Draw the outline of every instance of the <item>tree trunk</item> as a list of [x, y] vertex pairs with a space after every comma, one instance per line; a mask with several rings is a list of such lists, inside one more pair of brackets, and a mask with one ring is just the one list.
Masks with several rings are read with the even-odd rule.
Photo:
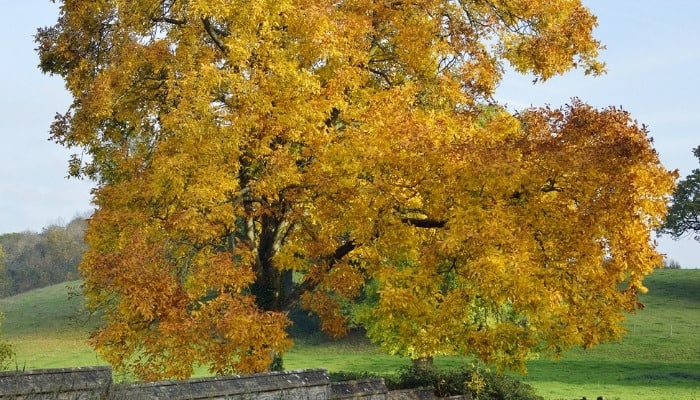
[[412, 366], [418, 369], [424, 369], [422, 370], [432, 369], [434, 364], [433, 361], [433, 357], [419, 357], [421, 358], [412, 359]]

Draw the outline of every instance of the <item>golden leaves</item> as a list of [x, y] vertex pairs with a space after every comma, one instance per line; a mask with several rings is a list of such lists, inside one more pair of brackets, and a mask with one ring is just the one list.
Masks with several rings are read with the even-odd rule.
[[[542, 350], [564, 348], [577, 344], [588, 346], [620, 337], [623, 312], [635, 309], [637, 302], [620, 284], [642, 291], [641, 279], [660, 263], [649, 234], [663, 214], [664, 200], [673, 186], [674, 175], [662, 167], [644, 130], [632, 122], [624, 111], [615, 109], [597, 110], [577, 101], [563, 110], [531, 110], [521, 115], [522, 132], [507, 118], [484, 118], [470, 136], [439, 148], [439, 154], [450, 160], [450, 165], [427, 163], [436, 180], [412, 180], [413, 213], [433, 210], [446, 222], [445, 229], [404, 229], [388, 222], [392, 216], [376, 214], [376, 239], [362, 247], [367, 273], [377, 286], [377, 302], [360, 306], [356, 316], [368, 329], [369, 336], [391, 352], [418, 357], [432, 354], [473, 354], [506, 367], [521, 367], [529, 351], [538, 351], [540, 343], [549, 343]], [[421, 176], [414, 163], [393, 168], [409, 177]], [[450, 346], [448, 351], [422, 337], [424, 332]], [[421, 157], [429, 159], [432, 148], [423, 145]], [[430, 208], [433, 202], [444, 204], [442, 208]], [[382, 189], [392, 194], [389, 184]]]
[[512, 10], [494, 10], [497, 16], [502, 12], [509, 16], [504, 21], [506, 29], [502, 32], [502, 47], [503, 55], [519, 72], [531, 72], [544, 80], [565, 72], [574, 67], [582, 66], [587, 74], [600, 74], [604, 72], [604, 65], [596, 59], [602, 45], [592, 38], [592, 30], [597, 24], [596, 17], [576, 0], [558, 2], [522, 1], [515, 2]]
[[[472, 354], [505, 367], [519, 367], [531, 351], [592, 344], [619, 336], [621, 311], [636, 309], [636, 292], [659, 258], [647, 234], [661, 220], [674, 177], [662, 168], [645, 132], [618, 109], [595, 110], [578, 101], [563, 110], [535, 109], [513, 115], [489, 100], [500, 78], [505, 61], [544, 80], [578, 65], [593, 73], [602, 71], [596, 57], [601, 45], [590, 35], [596, 19], [577, 0], [485, 2], [430, 0], [414, 2], [304, 0], [149, 2], [102, 1], [92, 2], [64, 1], [61, 20], [38, 35], [43, 71], [63, 75], [75, 100], [67, 115], [58, 118], [51, 133], [61, 144], [84, 146], [90, 163], [74, 167], [99, 181], [88, 239], [91, 248], [82, 264], [89, 306], [104, 310], [105, 326], [92, 341], [111, 364], [147, 379], [188, 376], [197, 362], [218, 373], [265, 370], [272, 355], [288, 348], [283, 309], [299, 300], [321, 316], [324, 330], [335, 336], [344, 334], [349, 322], [363, 322], [371, 338], [391, 352], [420, 358], [440, 354]], [[299, 280], [290, 289], [285, 279], [292, 270]]]

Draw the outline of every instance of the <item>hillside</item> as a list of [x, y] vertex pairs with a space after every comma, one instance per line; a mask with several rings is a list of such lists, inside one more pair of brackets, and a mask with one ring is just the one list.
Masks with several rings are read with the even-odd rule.
[[86, 343], [90, 331], [97, 321], [90, 319], [81, 311], [82, 299], [68, 294], [80, 285], [80, 281], [73, 281], [33, 290], [9, 297], [0, 299], [0, 310], [6, 315], [1, 327], [4, 338], [16, 346], [17, 368], [22, 369], [48, 368], [104, 364]]
[[532, 384], [547, 398], [579, 398], [586, 396], [591, 399], [604, 394], [606, 399], [700, 399], [700, 341], [697, 336], [700, 329], [700, 270], [686, 270], [670, 269], [657, 271], [645, 280], [649, 292], [639, 298], [646, 308], [628, 317], [626, 324], [628, 331], [621, 342], [603, 344], [588, 350], [574, 349], [566, 353], [562, 359], [554, 363], [549, 360], [534, 360], [529, 365], [529, 373], [523, 380]]
[[[640, 298], [646, 309], [628, 317], [627, 325], [629, 332], [622, 342], [604, 344], [590, 350], [572, 349], [558, 363], [547, 359], [533, 360], [528, 364], [529, 374], [521, 378], [536, 387], [541, 394], [550, 399], [605, 396], [609, 399], [622, 398], [648, 399], [667, 398], [683, 399], [700, 398], [700, 342], [696, 333], [700, 330], [700, 270], [659, 270], [646, 280], [650, 292]], [[80, 312], [81, 302], [79, 297], [69, 297], [67, 287], [76, 287], [80, 282], [69, 282], [0, 299], [0, 309], [6, 316], [2, 328], [5, 338], [16, 345], [18, 369], [27, 369], [95, 365], [104, 364], [86, 343], [90, 330], [98, 323]], [[403, 365], [408, 365], [408, 360], [381, 354], [364, 340], [353, 337], [339, 342], [320, 340], [299, 340], [296, 347], [285, 356], [285, 366], [290, 369], [320, 367], [332, 370], [390, 372]], [[463, 359], [440, 359], [438, 365], [457, 366], [464, 363]]]

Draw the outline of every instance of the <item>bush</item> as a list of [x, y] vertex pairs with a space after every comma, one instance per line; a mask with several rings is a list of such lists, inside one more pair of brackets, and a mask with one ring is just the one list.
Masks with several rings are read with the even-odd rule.
[[465, 368], [457, 370], [439, 370], [435, 368], [427, 368], [411, 366], [402, 370], [399, 375], [399, 388], [432, 387], [437, 396], [442, 397], [465, 394], [471, 394], [475, 399], [482, 400], [542, 400], [542, 397], [536, 395], [534, 389], [529, 385], [508, 376], [494, 373], [477, 367]]
[[413, 365], [400, 370], [398, 375], [390, 375], [380, 376], [366, 372], [333, 372], [329, 374], [332, 381], [339, 381], [358, 380], [376, 378], [383, 378], [389, 390], [408, 389], [423, 387], [432, 388], [436, 396], [443, 397], [466, 394], [471, 394], [475, 400], [544, 400], [541, 396], [537, 395], [531, 386], [508, 376], [494, 373], [474, 366], [457, 370], [440, 370], [433, 367], [426, 368]]
[[509, 376], [501, 375], [489, 372], [484, 375], [485, 381], [485, 388], [478, 398], [486, 400], [543, 400], [543, 397], [536, 395], [535, 391], [533, 387]]

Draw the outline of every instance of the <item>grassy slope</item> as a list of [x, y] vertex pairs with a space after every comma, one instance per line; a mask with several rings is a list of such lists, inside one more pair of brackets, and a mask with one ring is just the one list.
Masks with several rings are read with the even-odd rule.
[[96, 322], [80, 317], [81, 299], [76, 297], [69, 297], [67, 288], [79, 285], [79, 282], [69, 282], [34, 290], [11, 297], [0, 299], [0, 309], [5, 315], [1, 329], [4, 338], [15, 346], [16, 356], [16, 368], [23, 369], [54, 368], [77, 366], [99, 365], [104, 364], [86, 342], [90, 331]]
[[621, 342], [604, 344], [589, 350], [574, 349], [566, 354], [563, 359], [555, 363], [545, 360], [538, 360], [530, 363], [528, 376], [522, 378], [537, 388], [540, 394], [552, 399], [582, 397], [595, 398], [602, 395], [607, 399], [700, 399], [700, 270], [659, 270], [647, 279], [646, 283], [650, 290], [648, 294], [641, 297], [646, 309], [628, 317], [627, 325], [628, 333]]
[[[646, 280], [651, 292], [642, 299], [647, 309], [629, 317], [628, 325], [629, 333], [622, 342], [602, 345], [588, 351], [572, 350], [556, 363], [546, 360], [534, 360], [529, 365], [529, 374], [521, 379], [533, 384], [546, 399], [596, 398], [602, 394], [607, 399], [700, 399], [700, 282], [700, 270], [664, 270], [656, 272]], [[104, 364], [85, 343], [94, 321], [85, 322], [74, 318], [80, 306], [80, 299], [68, 297], [66, 287], [78, 283], [67, 283], [0, 300], [0, 308], [6, 315], [2, 328], [4, 337], [16, 345], [18, 367], [27, 369], [95, 365]], [[361, 338], [351, 337], [338, 342], [319, 340], [298, 341], [296, 347], [285, 356], [285, 367], [291, 369], [324, 367], [332, 371], [370, 371], [386, 373], [408, 364], [409, 360], [383, 355]], [[444, 366], [457, 366], [465, 361], [458, 359], [441, 359], [436, 362]]]

